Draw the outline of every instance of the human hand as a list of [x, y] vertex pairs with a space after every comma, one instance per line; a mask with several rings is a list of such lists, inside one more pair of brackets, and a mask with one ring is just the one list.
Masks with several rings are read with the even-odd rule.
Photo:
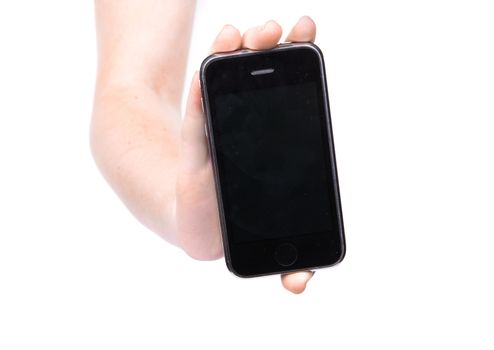
[[[177, 227], [177, 242], [191, 257], [201, 260], [208, 260], [220, 258], [223, 254], [223, 248], [218, 217], [218, 212], [211, 161], [208, 150], [205, 132], [205, 118], [201, 104], [201, 95], [198, 74], [196, 73], [193, 78], [190, 89], [186, 111], [181, 130], [181, 142], [179, 164], [177, 175], [175, 215]], [[212, 45], [211, 53], [232, 51], [242, 48], [246, 48], [260, 50], [275, 47], [282, 35], [282, 28], [275, 21], [268, 21], [264, 26], [251, 28], [241, 36], [240, 32], [233, 26], [227, 25], [222, 29]], [[287, 36], [286, 41], [299, 42], [309, 42], [315, 39], [316, 27], [313, 21], [308, 17], [302, 17]], [[283, 274], [281, 278], [284, 287], [294, 293], [299, 293], [303, 292], [309, 279], [314, 275], [312, 271]]]

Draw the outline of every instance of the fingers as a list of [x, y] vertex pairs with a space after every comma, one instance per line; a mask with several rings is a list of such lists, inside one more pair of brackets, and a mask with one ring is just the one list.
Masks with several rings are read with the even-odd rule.
[[271, 20], [262, 26], [255, 27], [251, 28], [245, 32], [242, 38], [242, 46], [246, 48], [257, 50], [268, 49], [276, 46], [281, 37], [282, 33], [282, 27], [276, 22]]
[[286, 38], [286, 42], [314, 42], [316, 35], [316, 26], [314, 22], [311, 18], [307, 16], [302, 16], [293, 28]]
[[302, 272], [298, 272], [281, 275], [281, 280], [284, 287], [288, 290], [295, 294], [299, 294], [303, 292], [306, 288], [307, 283], [313, 276], [315, 272], [313, 271], [306, 271]]
[[225, 25], [216, 38], [210, 50], [210, 53], [223, 52], [233, 51], [239, 49], [241, 45], [242, 38], [240, 33], [238, 29], [231, 25]]
[[[242, 38], [242, 46], [246, 48], [258, 50], [267, 49], [271, 48], [277, 45], [282, 33], [282, 28], [276, 21], [271, 20], [262, 26], [254, 27], [245, 32]], [[285, 41], [292, 42], [314, 42], [316, 35], [316, 26], [313, 20], [307, 16], [302, 16], [288, 35]]]

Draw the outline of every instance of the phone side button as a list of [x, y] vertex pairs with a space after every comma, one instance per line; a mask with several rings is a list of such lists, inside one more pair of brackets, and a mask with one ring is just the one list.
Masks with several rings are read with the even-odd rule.
[[296, 247], [292, 244], [288, 243], [281, 243], [275, 250], [274, 254], [274, 258], [278, 264], [285, 267], [293, 265], [296, 261], [298, 257], [298, 251]]

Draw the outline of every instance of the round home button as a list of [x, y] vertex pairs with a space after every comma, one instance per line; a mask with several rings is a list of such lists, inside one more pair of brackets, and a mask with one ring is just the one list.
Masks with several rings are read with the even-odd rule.
[[288, 243], [284, 243], [282, 244], [281, 244], [276, 248], [274, 253], [274, 257], [278, 264], [282, 266], [289, 266], [295, 263], [296, 259], [297, 261], [298, 253], [297, 248], [292, 244]]

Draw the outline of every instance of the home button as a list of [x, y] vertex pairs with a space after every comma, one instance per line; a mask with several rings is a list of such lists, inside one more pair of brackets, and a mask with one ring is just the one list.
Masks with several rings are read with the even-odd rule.
[[285, 267], [290, 266], [294, 264], [298, 257], [298, 251], [296, 247], [292, 244], [288, 243], [281, 243], [275, 250], [274, 254], [274, 258], [278, 264]]

